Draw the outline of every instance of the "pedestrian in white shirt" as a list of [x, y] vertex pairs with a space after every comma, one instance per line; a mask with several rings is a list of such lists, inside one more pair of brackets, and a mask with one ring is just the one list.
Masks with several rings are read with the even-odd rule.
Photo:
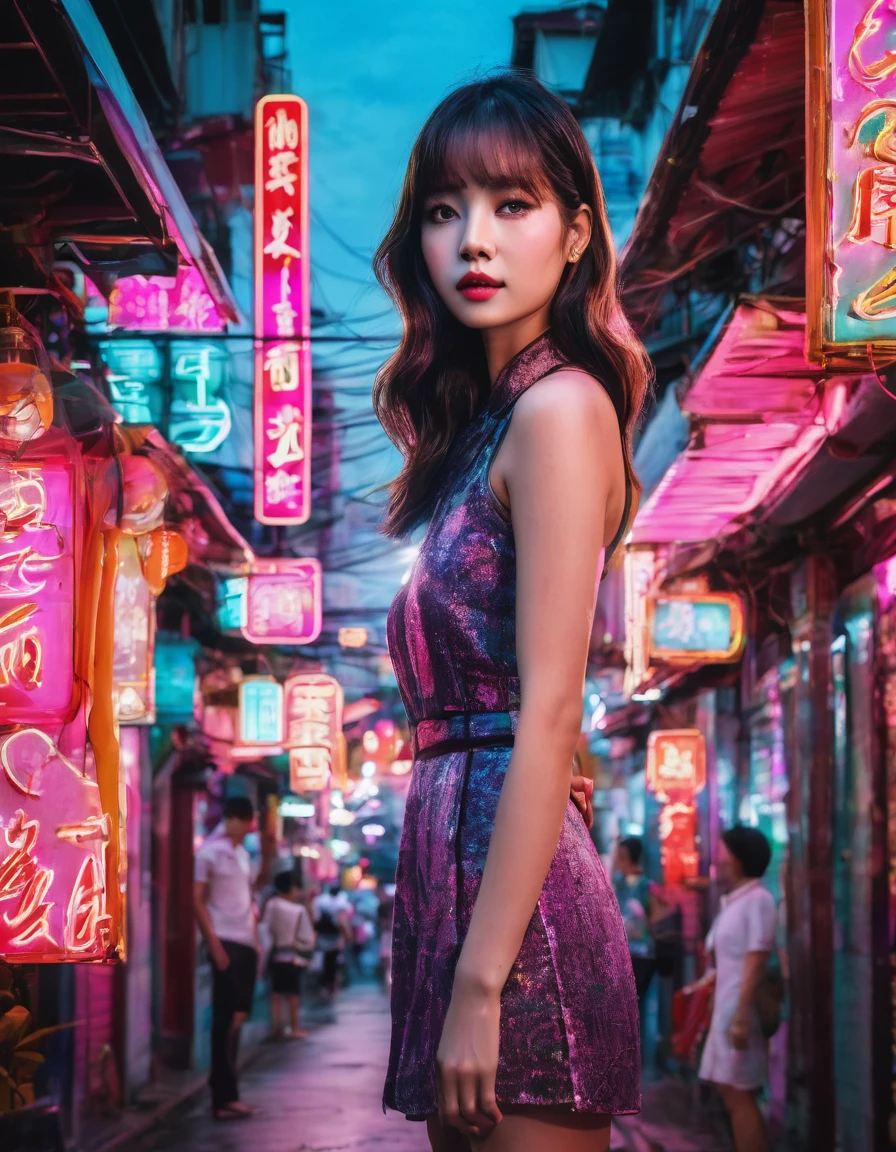
[[346, 941], [350, 938], [350, 918], [353, 907], [347, 896], [338, 885], [332, 885], [328, 891], [318, 896], [314, 902], [314, 927], [317, 934], [318, 946], [322, 954], [322, 969], [320, 979], [321, 990], [326, 1001], [332, 1004], [335, 997], [338, 981], [338, 969]]
[[717, 1084], [730, 1117], [737, 1152], [767, 1152], [770, 1147], [764, 1120], [755, 1096], [768, 1077], [768, 1041], [761, 1028], [756, 995], [775, 944], [777, 913], [774, 898], [760, 882], [770, 863], [771, 851], [767, 838], [757, 829], [739, 825], [723, 833], [718, 871], [729, 890], [707, 938], [707, 949], [714, 954], [716, 975], [712, 1017], [699, 1071], [700, 1079]]
[[197, 920], [208, 948], [213, 968], [210, 1089], [212, 1094], [213, 1117], [220, 1120], [247, 1119], [256, 1109], [240, 1102], [237, 1077], [238, 1048], [242, 1025], [251, 1013], [258, 962], [258, 942], [254, 909], [250, 857], [242, 842], [254, 826], [255, 813], [249, 798], [232, 796], [225, 803], [223, 813], [223, 835], [209, 837], [195, 855], [194, 905]]
[[263, 922], [269, 932], [271, 941], [271, 959], [270, 963], [272, 1026], [275, 1035], [281, 1035], [284, 1006], [288, 1006], [290, 1024], [282, 1032], [285, 1037], [293, 1039], [305, 1038], [307, 1033], [300, 1029], [299, 1022], [302, 975], [314, 950], [316, 939], [309, 912], [301, 902], [301, 893], [292, 872], [281, 872], [274, 877], [275, 894], [269, 899], [264, 911]]

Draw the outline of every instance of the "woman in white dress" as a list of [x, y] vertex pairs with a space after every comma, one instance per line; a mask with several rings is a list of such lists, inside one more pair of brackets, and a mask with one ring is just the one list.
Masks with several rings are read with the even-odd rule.
[[760, 882], [771, 860], [771, 851], [767, 838], [757, 829], [739, 825], [723, 833], [718, 871], [729, 892], [707, 938], [707, 949], [715, 955], [716, 981], [712, 1017], [699, 1071], [700, 1079], [717, 1084], [730, 1117], [737, 1152], [768, 1152], [770, 1144], [756, 1095], [766, 1081], [768, 1070], [768, 1042], [763, 1034], [755, 1001], [756, 993], [775, 943], [777, 912], [774, 898]]

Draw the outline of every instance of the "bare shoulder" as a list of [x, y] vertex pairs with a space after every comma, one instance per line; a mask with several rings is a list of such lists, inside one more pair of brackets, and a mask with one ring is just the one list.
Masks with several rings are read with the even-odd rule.
[[564, 368], [540, 379], [530, 386], [516, 403], [513, 420], [522, 431], [533, 431], [542, 428], [548, 436], [553, 430], [578, 437], [600, 435], [619, 441], [619, 422], [612, 400], [601, 382], [583, 370], [572, 368]]

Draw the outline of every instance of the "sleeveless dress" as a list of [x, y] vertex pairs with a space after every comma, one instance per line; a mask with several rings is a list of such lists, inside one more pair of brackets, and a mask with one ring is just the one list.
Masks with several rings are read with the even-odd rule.
[[[489, 468], [508, 428], [516, 400], [532, 383], [566, 365], [546, 333], [512, 359], [497, 378], [485, 408], [458, 437], [450, 453], [439, 499], [410, 577], [393, 602], [388, 621], [389, 649], [410, 723], [414, 762], [399, 853], [393, 927], [392, 1038], [383, 1104], [420, 1120], [437, 1112], [435, 1058], [452, 989], [453, 975], [480, 884], [503, 780], [511, 755], [520, 702], [515, 636], [516, 564], [511, 520], [489, 486]], [[559, 844], [519, 952], [501, 996], [498, 1101], [505, 1105], [545, 1105], [589, 1113], [624, 1114], [640, 1110], [640, 1055], [637, 1001], [628, 946], [616, 898], [578, 808], [569, 800]]]

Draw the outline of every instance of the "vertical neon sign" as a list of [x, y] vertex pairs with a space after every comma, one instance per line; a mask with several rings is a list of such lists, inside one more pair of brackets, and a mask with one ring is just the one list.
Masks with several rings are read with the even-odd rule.
[[890, 0], [832, 0], [807, 6], [808, 69], [807, 80], [807, 352], [809, 359], [823, 364], [833, 357], [856, 357], [858, 367], [880, 355], [891, 361], [896, 352], [896, 99], [894, 95], [896, 60], [891, 46], [896, 32], [896, 11]]
[[265, 96], [256, 106], [255, 133], [255, 432], [255, 517], [266, 524], [300, 524], [310, 516], [310, 467], [311, 373], [310, 350], [310, 265], [308, 255], [308, 120], [306, 103], [295, 95]]

